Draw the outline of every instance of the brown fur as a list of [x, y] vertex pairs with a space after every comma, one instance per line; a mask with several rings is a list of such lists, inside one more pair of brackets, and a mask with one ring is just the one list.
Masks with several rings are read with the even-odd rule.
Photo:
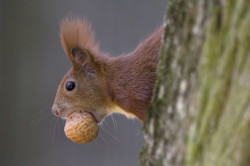
[[[114, 58], [107, 56], [99, 51], [98, 45], [95, 41], [94, 34], [90, 25], [85, 19], [71, 19], [67, 18], [62, 22], [60, 35], [63, 47], [68, 57], [72, 64], [72, 68], [64, 77], [59, 86], [52, 111], [59, 116], [65, 118], [73, 112], [81, 110], [91, 112], [95, 117], [98, 122], [100, 122], [108, 115], [113, 112], [119, 112], [131, 117], [133, 115], [142, 120], [144, 119], [145, 109], [149, 103], [152, 95], [153, 84], [154, 84], [156, 77], [155, 71], [158, 60], [158, 53], [160, 45], [160, 38], [162, 31], [162, 27], [160, 28], [144, 41], [140, 43], [136, 50], [129, 54]], [[65, 90], [65, 84], [69, 81], [74, 81], [76, 84], [76, 88], [72, 91]]]

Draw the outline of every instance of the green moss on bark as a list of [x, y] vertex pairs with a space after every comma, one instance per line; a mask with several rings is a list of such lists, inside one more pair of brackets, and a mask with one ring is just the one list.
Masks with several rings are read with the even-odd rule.
[[[199, 85], [199, 96], [198, 101], [199, 105], [196, 120], [194, 133], [189, 143], [188, 160], [188, 165], [192, 166], [209, 165], [222, 165], [233, 166], [240, 165], [242, 166], [250, 164], [250, 162], [243, 164], [245, 161], [250, 159], [250, 150], [249, 143], [245, 137], [250, 137], [249, 126], [250, 121], [248, 117], [250, 112], [249, 103], [250, 105], [250, 72], [249, 68], [250, 58], [250, 10], [245, 7], [250, 5], [249, 1], [225, 1], [225, 4], [219, 4], [211, 9], [211, 13], [208, 22], [208, 27], [206, 33], [206, 39], [204, 43], [198, 77]], [[242, 123], [247, 123], [243, 126], [247, 128], [243, 128]], [[244, 147], [244, 152], [242, 151], [241, 146]], [[245, 149], [249, 149], [247, 153]]]
[[158, 78], [151, 104], [148, 110], [148, 115], [144, 125], [145, 141], [141, 156], [141, 165], [145, 166], [158, 165], [178, 166], [182, 165], [195, 166], [211, 166], [209, 165], [245, 166], [250, 165], [250, 62], [250, 1], [246, 0], [224, 0], [220, 1], [214, 0], [172, 0], [168, 8], [165, 23], [166, 27], [163, 39], [163, 44], [160, 52], [161, 56], [157, 72]]

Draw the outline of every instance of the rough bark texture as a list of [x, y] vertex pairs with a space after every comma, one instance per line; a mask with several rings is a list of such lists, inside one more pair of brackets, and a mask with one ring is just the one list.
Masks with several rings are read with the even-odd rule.
[[192, 166], [212, 166], [216, 165], [237, 166], [250, 166], [250, 109], [250, 0], [171, 0], [169, 2], [165, 22], [165, 33], [163, 37], [163, 44], [160, 52], [161, 56], [157, 71], [158, 77], [151, 105], [148, 109], [148, 114], [144, 125], [145, 143], [141, 153], [140, 166], [179, 166], [183, 165]]

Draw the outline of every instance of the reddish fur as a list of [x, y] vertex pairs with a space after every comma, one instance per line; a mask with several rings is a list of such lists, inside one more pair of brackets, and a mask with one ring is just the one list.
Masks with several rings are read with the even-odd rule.
[[[97, 105], [117, 105], [125, 111], [134, 115], [138, 118], [144, 120], [145, 110], [149, 103], [152, 95], [153, 86], [156, 79], [156, 67], [158, 60], [158, 53], [160, 45], [160, 40], [162, 31], [162, 27], [156, 31], [148, 38], [144, 41], [140, 43], [136, 50], [129, 54], [113, 58], [107, 56], [99, 51], [97, 43], [95, 41], [94, 34], [89, 23], [85, 20], [81, 19], [65, 19], [61, 25], [61, 34], [60, 34], [63, 47], [73, 65], [73, 71], [81, 70], [75, 67], [76, 65], [73, 57], [71, 54], [71, 49], [75, 47], [79, 47], [88, 52], [90, 56], [88, 62], [97, 72], [98, 77], [101, 81], [101, 89], [105, 91], [95, 91], [94, 94], [108, 99], [107, 100], [99, 100], [106, 103], [94, 103]], [[95, 89], [95, 87], [85, 87], [88, 88]], [[59, 89], [58, 93], [62, 93]], [[94, 82], [92, 86], [96, 85]]]
[[156, 77], [156, 67], [158, 60], [158, 53], [160, 45], [160, 39], [162, 28], [160, 28], [147, 39], [141, 43], [139, 45], [135, 51], [127, 55], [120, 56], [113, 59], [109, 62], [107, 75], [109, 82], [108, 84], [110, 87], [112, 99], [122, 108], [126, 111], [135, 114], [139, 119], [144, 120], [144, 115], [145, 109], [148, 105], [150, 101], [152, 94], [153, 87]]

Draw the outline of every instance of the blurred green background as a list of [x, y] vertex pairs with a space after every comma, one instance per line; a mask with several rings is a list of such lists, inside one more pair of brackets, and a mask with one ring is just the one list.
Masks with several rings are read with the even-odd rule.
[[98, 137], [95, 141], [81, 145], [73, 143], [66, 138], [63, 131], [64, 121], [51, 115], [51, 108], [57, 87], [64, 73], [70, 68], [70, 64], [60, 45], [59, 35], [59, 23], [66, 16], [70, 14], [76, 16], [84, 16], [92, 23], [96, 33], [96, 37], [100, 44], [101, 50], [108, 52], [114, 56], [129, 52], [133, 50], [139, 42], [149, 35], [155, 29], [161, 25], [166, 7], [166, 0], [75, 0], [0, 0], [0, 92], [0, 166], [101, 166], [134, 166], [138, 164], [138, 158], [143, 139], [141, 132], [141, 123], [137, 120], [129, 120], [120, 115], [114, 115], [116, 122], [113, 122], [110, 117], [106, 118]]

